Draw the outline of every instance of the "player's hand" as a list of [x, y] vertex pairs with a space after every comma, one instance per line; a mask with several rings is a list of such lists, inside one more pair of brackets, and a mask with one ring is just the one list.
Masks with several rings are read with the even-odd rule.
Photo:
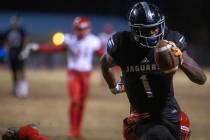
[[38, 51], [40, 47], [40, 45], [36, 43], [30, 43], [26, 46], [30, 48], [30, 50], [34, 51]]
[[19, 140], [19, 128], [15, 127], [13, 127], [6, 130], [6, 131], [2, 136], [2, 140]]
[[27, 59], [30, 53], [30, 49], [31, 48], [27, 47], [23, 49], [20, 53], [18, 57], [19, 57], [19, 59], [23, 60]]
[[26, 46], [21, 52], [19, 56], [20, 59], [23, 60], [27, 59], [31, 51], [35, 51], [39, 50], [40, 46], [39, 48], [39, 44], [35, 43], [30, 43], [26, 45]]
[[174, 53], [176, 57], [179, 57], [180, 61], [180, 65], [182, 65], [183, 61], [183, 56], [182, 58], [183, 54], [181, 50], [180, 50], [174, 42], [170, 41], [169, 40], [169, 45], [170, 43], [173, 47], [171, 49]]
[[124, 92], [125, 92], [125, 85], [123, 83], [119, 82], [118, 82], [116, 86], [114, 88], [110, 89], [112, 93], [116, 95], [116, 94], [120, 94]]

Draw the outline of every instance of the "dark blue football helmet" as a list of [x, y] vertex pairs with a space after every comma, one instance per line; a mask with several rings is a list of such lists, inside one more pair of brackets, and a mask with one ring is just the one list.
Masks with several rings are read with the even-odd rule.
[[132, 8], [129, 14], [129, 25], [134, 36], [134, 39], [140, 43], [141, 45], [142, 46], [150, 48], [154, 48], [158, 42], [162, 39], [163, 39], [165, 27], [165, 18], [156, 6], [152, 4], [145, 2], [137, 2]]

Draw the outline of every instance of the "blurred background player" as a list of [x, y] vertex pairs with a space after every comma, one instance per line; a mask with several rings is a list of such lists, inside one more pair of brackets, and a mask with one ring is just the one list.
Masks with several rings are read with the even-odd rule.
[[102, 31], [102, 32], [99, 33], [98, 36], [100, 38], [102, 47], [103, 47], [105, 51], [106, 49], [107, 43], [109, 38], [115, 33], [115, 29], [113, 25], [111, 24], [113, 23], [108, 23], [104, 24]]
[[2, 140], [49, 140], [41, 134], [36, 126], [37, 125], [32, 124], [28, 124], [30, 125], [26, 125], [21, 127], [14, 127], [8, 128], [4, 134], [2, 136]]
[[28, 84], [26, 80], [25, 69], [25, 60], [24, 60], [20, 58], [20, 54], [24, 47], [25, 47], [26, 41], [26, 32], [24, 28], [22, 26], [22, 20], [20, 16], [19, 15], [15, 15], [10, 18], [10, 28], [6, 31], [5, 35], [5, 39], [4, 44], [5, 46], [8, 50], [9, 61], [13, 84], [13, 94], [18, 97], [26, 97], [28, 94]]
[[91, 21], [85, 17], [80, 16], [73, 19], [73, 24], [74, 34], [65, 34], [64, 39], [64, 44], [56, 46], [40, 46], [38, 50], [41, 52], [46, 53], [67, 52], [67, 56], [68, 56], [67, 60], [68, 78], [68, 90], [71, 103], [69, 107], [69, 118], [70, 130], [70, 134], [72, 139], [85, 139], [81, 134], [81, 128], [86, 99], [88, 95], [90, 79], [91, 72], [93, 68], [92, 61], [94, 54], [101, 56], [103, 53], [103, 48], [102, 50], [100, 39], [95, 35], [91, 34]]
[[70, 114], [71, 136], [77, 138], [82, 139], [80, 130], [83, 117], [83, 114], [85, 106], [85, 101], [87, 97], [89, 88], [91, 69], [92, 71], [92, 61], [94, 53], [95, 53], [100, 56], [101, 56], [103, 52], [101, 48], [101, 43], [99, 39], [95, 35], [91, 34], [91, 24], [90, 20], [84, 17], [76, 17], [73, 22], [74, 32], [75, 30], [75, 35], [66, 35], [66, 44], [67, 44], [70, 51], [68, 67], [69, 69], [68, 73], [69, 75], [69, 86], [68, 86], [71, 99], [71, 103], [69, 111]]
[[154, 49], [159, 41], [169, 40], [175, 42], [182, 53], [176, 56], [180, 58], [179, 67], [188, 77], [192, 82], [199, 84], [204, 84], [206, 81], [206, 76], [203, 71], [195, 61], [187, 54], [186, 49], [187, 45], [184, 36], [177, 32], [167, 29], [165, 25], [165, 17], [155, 5], [143, 1], [135, 4], [130, 11], [128, 20], [131, 31], [116, 32], [109, 40], [107, 46], [107, 52], [101, 57], [101, 66], [103, 75], [111, 92], [114, 94], [121, 92], [117, 88], [114, 76], [110, 68], [116, 65], [120, 66], [122, 72], [123, 80], [125, 84], [125, 88], [132, 112], [134, 111], [138, 114], [137, 116], [138, 120], [135, 124], [135, 126], [131, 128], [129, 132], [133, 132], [136, 139], [147, 140], [180, 140], [180, 127], [181, 109], [174, 96], [173, 83], [173, 74], [163, 74], [161, 70], [157, 66], [154, 60]]
[[[108, 39], [116, 32], [114, 27], [112, 23], [110, 22], [108, 22], [104, 24], [102, 30], [98, 35], [99, 39], [100, 37], [102, 47], [105, 53], [106, 50]], [[116, 68], [112, 70], [116, 73], [120, 72], [119, 71], [118, 67], [114, 67]], [[104, 86], [105, 84], [103, 77], [101, 80], [101, 85]]]

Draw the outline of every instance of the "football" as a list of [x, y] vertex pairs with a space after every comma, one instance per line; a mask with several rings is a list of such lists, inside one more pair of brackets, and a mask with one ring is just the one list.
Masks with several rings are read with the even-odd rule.
[[168, 74], [174, 74], [178, 69], [180, 62], [180, 58], [178, 53], [178, 55], [175, 53], [180, 52], [181, 54], [181, 52], [177, 46], [173, 42], [165, 40], [161, 40], [157, 45], [155, 48], [154, 55], [155, 60], [156, 64], [160, 69], [163, 73]]

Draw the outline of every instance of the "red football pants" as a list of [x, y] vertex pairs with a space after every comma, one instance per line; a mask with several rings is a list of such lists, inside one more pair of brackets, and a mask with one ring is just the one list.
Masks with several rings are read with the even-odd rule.
[[82, 121], [85, 104], [86, 99], [88, 94], [90, 77], [90, 72], [80, 72], [73, 70], [69, 70], [68, 73], [68, 90], [71, 102], [70, 104], [69, 111], [69, 122], [71, 127], [70, 131], [70, 135], [73, 137], [75, 137], [80, 136], [80, 132]]

